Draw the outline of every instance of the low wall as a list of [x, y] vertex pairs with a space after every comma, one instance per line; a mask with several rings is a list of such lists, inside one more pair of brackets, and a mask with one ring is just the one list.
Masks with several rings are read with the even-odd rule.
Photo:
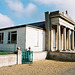
[[33, 52], [33, 61], [45, 59], [47, 55], [47, 51], [42, 51], [38, 52]]
[[15, 54], [12, 54], [8, 55], [0, 55], [0, 67], [5, 66], [17, 64], [17, 60], [16, 62], [17, 58], [17, 55]]
[[49, 57], [49, 59], [61, 60], [64, 61], [62, 60], [67, 61], [75, 61], [75, 53], [71, 53], [63, 52], [50, 52]]
[[4, 55], [0, 55], [0, 67], [5, 66], [13, 65], [17, 64], [21, 64], [22, 60], [22, 53], [19, 49], [18, 52], [18, 54], [14, 54]]

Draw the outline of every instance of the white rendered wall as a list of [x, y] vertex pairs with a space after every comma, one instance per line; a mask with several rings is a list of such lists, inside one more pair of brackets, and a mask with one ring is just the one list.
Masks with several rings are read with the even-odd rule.
[[0, 55], [0, 67], [5, 66], [13, 65], [17, 64], [17, 54], [11, 54], [9, 55]]
[[[25, 48], [25, 29], [27, 28], [24, 27], [20, 27], [22, 28], [17, 28], [11, 29], [0, 31], [0, 32], [4, 32], [4, 40], [3, 44], [0, 44], [0, 50], [8, 51], [12, 51], [17, 50], [15, 49], [19, 46], [21, 49], [22, 50], [26, 49]], [[8, 44], [8, 32], [12, 32], [10, 31], [17, 31], [17, 44]]]
[[[31, 48], [31, 50], [34, 51], [44, 51], [45, 49], [45, 31], [44, 31], [40, 29], [28, 27], [26, 27], [26, 48], [27, 50], [30, 46]], [[38, 41], [38, 45], [37, 43]], [[38, 35], [38, 36], [37, 37], [37, 35]], [[37, 42], [36, 43], [36, 41], [37, 41]]]
[[47, 55], [47, 51], [42, 51], [44, 52], [33, 52], [33, 61], [41, 60], [46, 59]]

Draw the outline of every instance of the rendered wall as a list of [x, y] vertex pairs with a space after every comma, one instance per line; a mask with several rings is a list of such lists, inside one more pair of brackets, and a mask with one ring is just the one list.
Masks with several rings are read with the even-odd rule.
[[22, 53], [19, 49], [17, 54], [2, 55], [0, 55], [0, 67], [5, 66], [13, 65], [18, 64], [22, 64]]
[[41, 60], [46, 59], [47, 53], [47, 51], [43, 51], [45, 52], [33, 52], [33, 61]]
[[[20, 27], [22, 28], [17, 28], [11, 29], [0, 31], [0, 32], [4, 32], [4, 40], [3, 44], [0, 44], [0, 50], [5, 51], [15, 51], [17, 47], [20, 47], [22, 51], [23, 50], [25, 49], [25, 27]], [[10, 31], [17, 31], [17, 44], [13, 43], [15, 44], [10, 44], [12, 43], [8, 44], [8, 32], [12, 32]]]
[[8, 55], [0, 55], [0, 67], [5, 66], [13, 65], [17, 64], [17, 55], [15, 54], [12, 54]]
[[26, 27], [26, 48], [27, 50], [30, 46], [31, 48], [31, 50], [34, 51], [41, 51], [45, 50], [45, 31], [44, 31], [40, 29], [33, 28], [29, 27]]

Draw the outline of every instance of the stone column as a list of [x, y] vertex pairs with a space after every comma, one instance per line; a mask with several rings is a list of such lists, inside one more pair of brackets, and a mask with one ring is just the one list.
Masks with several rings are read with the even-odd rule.
[[61, 40], [62, 46], [62, 51], [63, 49], [63, 43], [64, 45], [63, 40], [64, 40], [63, 37], [63, 26], [62, 28], [62, 32], [61, 36], [62, 42]]
[[75, 29], [74, 31], [74, 51], [75, 49]]
[[54, 50], [53, 47], [53, 29], [51, 27], [51, 43], [50, 41], [51, 45], [51, 49], [49, 50], [53, 51]]
[[49, 51], [50, 49], [50, 19], [49, 18], [50, 12], [45, 12], [45, 30], [46, 28], [45, 35], [45, 50]]
[[57, 49], [57, 31], [56, 29], [55, 36], [55, 41], [56, 51]]
[[61, 47], [61, 36], [60, 25], [57, 25], [57, 51], [60, 51]]
[[70, 29], [68, 29], [68, 50], [71, 50], [71, 42], [70, 33]]
[[67, 37], [66, 35], [67, 38], [66, 41], [66, 48], [68, 51], [68, 28], [66, 28]]
[[63, 49], [65, 52], [66, 48], [66, 28], [64, 26], [63, 33]]
[[72, 40], [71, 38], [72, 42], [72, 50], [74, 50], [74, 31], [72, 31]]

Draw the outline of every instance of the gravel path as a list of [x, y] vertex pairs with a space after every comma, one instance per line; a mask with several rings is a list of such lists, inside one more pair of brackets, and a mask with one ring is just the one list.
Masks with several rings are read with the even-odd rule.
[[1, 67], [0, 70], [0, 75], [54, 75], [66, 70], [74, 66], [75, 66], [75, 62], [64, 62], [60, 61], [48, 60], [39, 60], [41, 61], [36, 61], [32, 64], [24, 64], [11, 66], [5, 67]]

